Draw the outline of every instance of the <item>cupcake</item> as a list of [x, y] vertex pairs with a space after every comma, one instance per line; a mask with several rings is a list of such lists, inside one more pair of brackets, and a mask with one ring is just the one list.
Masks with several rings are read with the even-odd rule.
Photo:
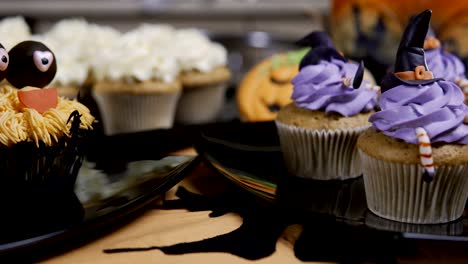
[[396, 57], [395, 72], [387, 74], [382, 83], [382, 94], [379, 100], [381, 110], [372, 115], [369, 120], [374, 125], [360, 136], [357, 143], [362, 163], [364, 180], [368, 206], [371, 212], [381, 217], [400, 222], [423, 224], [432, 224], [449, 222], [457, 219], [462, 215], [468, 195], [468, 145], [468, 117], [468, 108], [463, 102], [463, 93], [455, 83], [439, 78], [435, 78], [426, 65], [425, 54], [423, 47], [424, 39], [428, 30], [432, 11], [426, 10], [412, 19], [404, 32]]
[[320, 180], [343, 179], [355, 178], [361, 175], [361, 170], [355, 145], [357, 138], [361, 132], [370, 126], [368, 119], [377, 103], [377, 89], [368, 81], [363, 79], [364, 67], [362, 63], [358, 65], [348, 62], [341, 54], [336, 51], [328, 37], [323, 32], [313, 32], [302, 40], [312, 43], [315, 47], [300, 62], [300, 72], [292, 81], [294, 88], [292, 96], [293, 103], [281, 109], [276, 119], [276, 123], [286, 166], [291, 174], [301, 177]]
[[453, 54], [445, 50], [445, 47], [442, 46], [440, 41], [436, 37], [433, 31], [430, 28], [424, 43], [424, 47], [425, 51], [427, 66], [433, 73], [436, 78], [440, 77], [446, 79], [444, 80], [455, 82], [461, 88], [465, 95], [465, 102], [468, 102], [468, 81], [465, 74], [465, 66], [459, 58]]
[[174, 37], [174, 43], [176, 50], [175, 54], [181, 71], [180, 79], [183, 87], [183, 92], [177, 107], [176, 122], [183, 124], [196, 124], [216, 121], [225, 102], [225, 93], [231, 76], [231, 72], [227, 67], [227, 53], [225, 48], [218, 43], [213, 42], [199, 31], [194, 29], [182, 29], [177, 31]]
[[34, 36], [33, 39], [43, 42], [53, 50], [57, 59], [57, 73], [51, 85], [57, 87], [59, 95], [72, 99], [76, 98], [81, 89], [93, 81], [90, 69], [90, 63], [95, 56], [114, 42], [120, 36], [119, 32], [112, 28], [89, 23], [85, 19], [72, 18], [62, 20], [52, 26], [52, 28], [43, 34]]
[[1, 77], [5, 77], [10, 85], [6, 85], [0, 88], [0, 176], [0, 181], [3, 188], [2, 195], [6, 195], [13, 202], [36, 194], [43, 195], [72, 193], [77, 174], [83, 159], [83, 148], [87, 133], [91, 130], [94, 119], [85, 106], [77, 102], [58, 97], [56, 88], [44, 88], [54, 77], [56, 70], [56, 64], [54, 54], [42, 43], [31, 41], [24, 41], [13, 47], [8, 54], [1, 54], [2, 60], [1, 68], [8, 68]]
[[96, 55], [93, 64], [93, 75], [96, 80], [93, 89], [93, 94], [102, 116], [105, 135], [111, 135], [157, 129], [164, 129], [171, 128], [173, 124], [178, 100], [181, 93], [181, 85], [177, 78], [179, 70], [175, 57], [163, 46], [154, 45], [149, 35], [142, 34], [138, 31], [131, 31], [124, 34], [109, 48]]

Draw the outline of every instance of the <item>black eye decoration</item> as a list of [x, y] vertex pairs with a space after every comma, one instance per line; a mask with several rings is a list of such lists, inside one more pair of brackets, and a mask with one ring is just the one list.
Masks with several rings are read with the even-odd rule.
[[40, 42], [32, 41], [25, 41], [18, 44], [10, 50], [8, 54], [10, 61], [8, 69], [8, 73], [6, 77], [9, 83], [19, 89], [20, 89], [26, 86], [31, 86], [41, 88], [50, 83], [54, 78], [57, 69], [55, 56], [49, 48]]
[[4, 79], [6, 76], [9, 63], [9, 57], [7, 52], [3, 46], [3, 45], [0, 44], [0, 81]]

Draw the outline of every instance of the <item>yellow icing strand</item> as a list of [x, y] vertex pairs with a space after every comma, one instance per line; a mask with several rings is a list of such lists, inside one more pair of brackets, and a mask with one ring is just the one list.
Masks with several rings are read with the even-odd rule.
[[26, 108], [22, 107], [17, 96], [17, 89], [8, 86], [0, 87], [0, 144], [7, 146], [11, 146], [22, 141], [34, 142], [38, 146], [40, 141], [46, 145], [50, 146], [57, 142], [63, 136], [69, 136], [69, 130], [72, 123], [66, 124], [68, 118], [75, 109], [81, 114], [81, 120], [80, 129], [92, 129], [94, 118], [90, 113], [88, 108], [75, 100], [74, 101], [59, 97], [57, 107], [46, 111], [42, 115], [34, 109]]

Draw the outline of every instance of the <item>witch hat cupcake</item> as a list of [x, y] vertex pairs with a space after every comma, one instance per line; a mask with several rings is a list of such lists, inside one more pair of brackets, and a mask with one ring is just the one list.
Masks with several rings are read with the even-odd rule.
[[445, 80], [454, 82], [461, 88], [464, 93], [465, 97], [465, 104], [468, 104], [468, 81], [466, 78], [466, 69], [461, 59], [454, 54], [446, 50], [446, 48], [437, 37], [434, 31], [430, 27], [424, 42], [424, 47], [426, 58], [427, 65], [431, 70], [435, 77], [443, 77]]
[[293, 102], [280, 110], [275, 121], [277, 127], [286, 167], [291, 174], [298, 177], [319, 180], [344, 180], [361, 176], [360, 164], [355, 146], [357, 138], [361, 132], [370, 126], [368, 119], [373, 112], [377, 102], [377, 91], [372, 83], [364, 78], [364, 65], [355, 63], [349, 62], [334, 48], [330, 39], [323, 32], [314, 32], [300, 40], [299, 43], [306, 44], [313, 47], [301, 62], [302, 68], [292, 81], [294, 87], [292, 96]]
[[373, 127], [360, 136], [357, 144], [362, 162], [364, 179], [369, 209], [376, 215], [396, 221], [412, 223], [442, 223], [452, 221], [461, 216], [468, 196], [468, 144], [468, 126], [465, 122], [468, 112], [468, 108], [463, 102], [463, 95], [460, 89], [452, 82], [439, 78], [435, 78], [427, 66], [423, 47], [425, 37], [428, 31], [432, 10], [426, 10], [413, 18], [404, 32], [396, 57], [395, 72], [387, 74], [382, 83], [383, 92], [379, 100], [381, 110], [372, 115], [369, 119]]

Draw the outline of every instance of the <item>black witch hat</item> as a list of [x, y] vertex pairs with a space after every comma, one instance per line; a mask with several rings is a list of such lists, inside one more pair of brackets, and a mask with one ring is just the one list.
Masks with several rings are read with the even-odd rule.
[[441, 79], [434, 79], [432, 74], [429, 70], [426, 63], [424, 48], [423, 50], [424, 41], [428, 31], [432, 12], [431, 10], [426, 10], [411, 19], [404, 32], [397, 52], [395, 65], [394, 69], [394, 73], [387, 74], [382, 81], [381, 85], [382, 93], [398, 85], [423, 85], [432, 83]]
[[299, 66], [299, 70], [308, 65], [313, 65], [318, 64], [320, 60], [332, 61], [330, 59], [337, 59], [343, 61], [347, 61], [336, 49], [333, 42], [330, 38], [325, 32], [319, 31], [314, 31], [295, 43], [298, 45], [312, 48], [302, 59]]

